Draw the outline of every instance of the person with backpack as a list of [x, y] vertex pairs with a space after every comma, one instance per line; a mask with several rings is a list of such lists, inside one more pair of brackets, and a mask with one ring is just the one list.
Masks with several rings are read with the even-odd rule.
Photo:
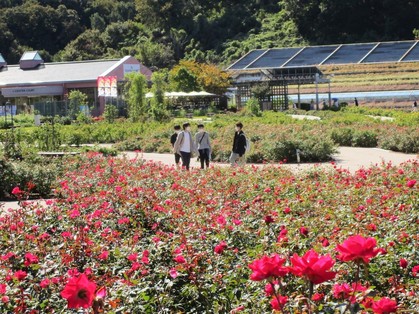
[[199, 158], [201, 165], [201, 169], [204, 169], [204, 164], [206, 164], [206, 167], [209, 168], [209, 166], [211, 151], [210, 138], [208, 133], [204, 130], [204, 125], [199, 123], [198, 128], [198, 132], [195, 136], [195, 144], [198, 149], [199, 154]]
[[172, 146], [174, 153], [176, 167], [179, 168], [179, 165], [181, 157], [174, 149], [174, 145], [177, 139], [178, 135], [181, 131], [181, 129], [180, 125], [175, 125], [174, 128], [174, 132], [171, 137], [170, 140], [170, 142]]
[[187, 171], [188, 170], [190, 169], [190, 164], [191, 158], [196, 151], [194, 142], [192, 136], [190, 132], [191, 131], [191, 127], [189, 123], [185, 123], [184, 125], [183, 123], [183, 131], [179, 133], [175, 143], [174, 145], [174, 149], [176, 153], [177, 153], [181, 156], [182, 162], [182, 167], [185, 167]]
[[245, 156], [247, 140], [245, 135], [242, 129], [244, 125], [240, 122], [236, 124], [235, 129], [235, 134], [234, 136], [232, 152], [230, 158], [230, 162], [231, 166], [235, 166], [236, 164], [242, 167], [245, 163]]

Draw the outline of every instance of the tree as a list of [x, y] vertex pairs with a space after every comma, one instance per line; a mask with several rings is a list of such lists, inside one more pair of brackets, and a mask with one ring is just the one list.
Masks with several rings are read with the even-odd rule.
[[154, 72], [152, 75], [152, 86], [151, 91], [153, 95], [150, 102], [150, 108], [149, 113], [152, 118], [157, 121], [162, 121], [168, 118], [169, 116], [167, 109], [166, 99], [164, 94], [167, 88], [167, 84], [165, 80], [165, 73], [161, 72]]
[[142, 73], [133, 72], [126, 75], [127, 82], [125, 88], [126, 92], [126, 96], [128, 104], [128, 115], [131, 120], [135, 122], [139, 121], [145, 118], [147, 111], [147, 105], [146, 101], [145, 94], [147, 83], [146, 77]]
[[197, 81], [197, 77], [187, 68], [182, 66], [182, 67], [175, 68], [170, 71], [170, 84], [173, 90], [177, 91], [189, 92], [200, 89]]
[[179, 64], [172, 69], [169, 74], [169, 77], [172, 88], [177, 91], [184, 91], [188, 92], [196, 90], [203, 90], [218, 94], [224, 93], [230, 85], [230, 78], [229, 74], [212, 64], [198, 63], [194, 61], [186, 60], [181, 60]]
[[101, 35], [100, 31], [96, 30], [87, 30], [66, 46], [65, 49], [60, 52], [56, 58], [60, 61], [91, 60], [96, 59], [102, 57], [105, 52], [105, 48]]
[[68, 115], [71, 119], [75, 119], [78, 114], [79, 114], [80, 110], [80, 106], [86, 106], [87, 102], [88, 96], [82, 92], [78, 90], [72, 90], [74, 91], [70, 91], [68, 99], [69, 99], [69, 110]]
[[417, 24], [419, 17], [419, 1], [405, 1], [402, 6], [398, 0], [352, 0], [346, 1], [324, 0], [283, 0], [282, 2], [286, 10], [291, 18], [297, 26], [300, 33], [312, 43], [321, 44], [345, 42], [377, 41], [407, 39], [411, 38], [411, 31]]

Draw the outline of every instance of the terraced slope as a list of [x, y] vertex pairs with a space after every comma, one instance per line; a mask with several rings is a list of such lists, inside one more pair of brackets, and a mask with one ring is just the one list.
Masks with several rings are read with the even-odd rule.
[[[327, 76], [334, 75], [331, 79], [331, 88], [333, 92], [371, 91], [396, 90], [410, 90], [419, 89], [419, 62], [411, 62], [407, 63], [389, 63], [367, 64], [335, 65], [319, 66], [320, 70]], [[315, 85], [305, 85], [300, 88], [301, 93], [314, 93]], [[328, 92], [328, 84], [319, 84], [319, 92]], [[290, 86], [290, 93], [296, 92], [296, 86]]]

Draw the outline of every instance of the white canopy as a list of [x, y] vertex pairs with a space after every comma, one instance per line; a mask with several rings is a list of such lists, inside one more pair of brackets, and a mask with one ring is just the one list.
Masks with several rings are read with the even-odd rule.
[[[193, 91], [189, 93], [183, 92], [165, 92], [164, 94], [166, 98], [188, 97], [199, 97], [212, 96], [216, 96], [215, 94], [209, 93], [205, 91], [201, 91], [197, 92], [195, 91]], [[148, 92], [145, 97], [147, 98], [151, 98], [155, 95], [152, 94], [154, 93]]]

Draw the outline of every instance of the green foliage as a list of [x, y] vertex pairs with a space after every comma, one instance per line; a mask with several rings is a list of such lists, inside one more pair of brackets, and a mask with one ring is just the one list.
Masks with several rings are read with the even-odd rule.
[[262, 114], [260, 107], [260, 104], [258, 99], [254, 97], [252, 97], [247, 101], [246, 106], [251, 115], [258, 117], [260, 117]]
[[0, 140], [3, 153], [3, 157], [7, 159], [18, 159], [22, 158], [22, 151], [20, 145], [20, 141], [19, 137], [13, 129], [0, 133]]
[[236, 60], [252, 49], [304, 45], [316, 43], [359, 42], [363, 41], [407, 39], [417, 35], [418, 5], [413, 0], [400, 7], [397, 0], [363, 2], [359, 0], [342, 3], [331, 0], [308, 1], [298, 0], [269, 1], [247, 0], [237, 2], [196, 0], [192, 2], [171, 0], [162, 2], [151, 0], [114, 0], [77, 1], [69, 0], [17, 1], [1, 0], [0, 5], [0, 41], [5, 48], [2, 52], [9, 63], [18, 63], [22, 51], [30, 49], [44, 50], [43, 56], [47, 61], [51, 59], [58, 61], [95, 59], [133, 54], [146, 65], [160, 68], [169, 67], [183, 58], [204, 63], [219, 63], [226, 64]]
[[107, 123], [113, 123], [117, 117], [118, 115], [118, 111], [115, 105], [111, 104], [106, 104], [105, 107], [103, 115]]
[[199, 89], [196, 75], [190, 70], [186, 67], [182, 66], [175, 72], [172, 71], [170, 77], [170, 83], [173, 90], [176, 91], [190, 92], [195, 91]]
[[80, 112], [77, 114], [76, 121], [80, 124], [88, 124], [92, 122], [92, 120], [90, 116], [89, 116], [84, 112]]
[[73, 119], [75, 119], [80, 112], [80, 106], [85, 106], [87, 103], [88, 96], [82, 92], [78, 90], [71, 90], [68, 97], [69, 101], [69, 110], [68, 115]]
[[344, 146], [352, 146], [353, 130], [354, 129], [348, 128], [336, 128], [338, 129], [333, 129], [331, 133], [331, 138], [337, 145]]
[[117, 156], [118, 152], [115, 148], [102, 147], [96, 146], [85, 146], [82, 148], [82, 152], [96, 152], [101, 154], [104, 156]]
[[151, 92], [153, 93], [153, 97], [151, 98], [149, 114], [150, 114], [151, 118], [157, 121], [163, 121], [169, 119], [169, 113], [167, 107], [166, 99], [164, 94], [167, 88], [167, 84], [165, 80], [166, 75], [162, 72], [154, 72], [152, 75], [152, 84]]
[[49, 161], [37, 163], [22, 161], [7, 161], [3, 159], [0, 159], [0, 176], [3, 180], [0, 180], [0, 198], [11, 197], [11, 192], [13, 188], [17, 186], [22, 190], [28, 193], [40, 194], [40, 196], [45, 197], [50, 196], [52, 187], [55, 183], [60, 174], [60, 167], [57, 163]]
[[310, 42], [317, 43], [357, 42], [380, 40], [384, 38], [392, 38], [393, 40], [411, 38], [413, 29], [418, 26], [413, 21], [419, 20], [419, 6], [417, 2], [410, 2], [403, 6], [399, 6], [399, 2], [395, 0], [381, 1], [377, 0], [366, 3], [362, 1], [355, 1], [337, 2], [333, 0], [307, 1], [305, 0], [284, 0], [282, 2], [291, 19], [296, 25], [301, 35]]
[[133, 138], [131, 138], [120, 142], [115, 144], [113, 147], [117, 150], [120, 151], [141, 151], [141, 139], [137, 137]]
[[145, 96], [147, 83], [145, 76], [139, 73], [133, 72], [126, 75], [127, 82], [125, 88], [127, 92], [128, 112], [128, 116], [132, 121], [136, 122], [145, 117], [147, 110], [147, 105]]
[[55, 123], [54, 118], [50, 117], [44, 117], [44, 123], [40, 126], [36, 127], [31, 136], [31, 137], [36, 144], [39, 149], [47, 151], [53, 151], [59, 148], [62, 142], [62, 137], [60, 131], [61, 126]]
[[384, 149], [406, 153], [415, 153], [419, 152], [419, 133], [413, 133], [406, 131], [402, 133], [392, 133], [385, 137], [381, 138], [380, 142], [380, 146]]
[[352, 140], [352, 146], [359, 147], [376, 147], [378, 142], [378, 137], [376, 133], [368, 130], [357, 130], [353, 133]]

